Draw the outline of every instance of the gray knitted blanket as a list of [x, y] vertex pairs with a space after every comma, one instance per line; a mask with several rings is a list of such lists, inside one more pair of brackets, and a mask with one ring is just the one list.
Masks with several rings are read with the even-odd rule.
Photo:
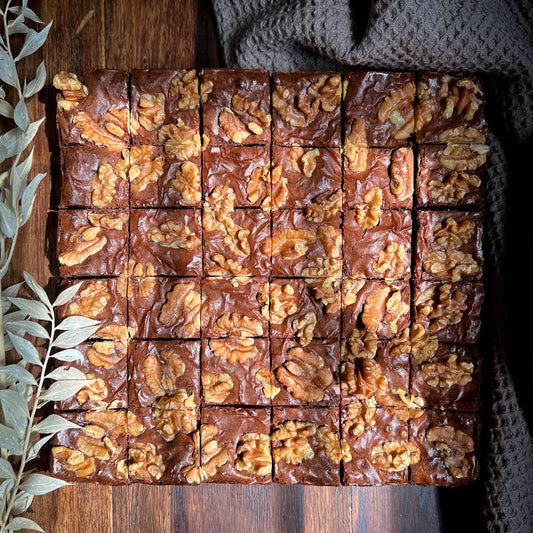
[[484, 427], [482, 433], [482, 465], [481, 480], [485, 497], [484, 516], [487, 531], [533, 532], [533, 443], [507, 367], [509, 321], [507, 288], [508, 272], [506, 241], [508, 222], [508, 194], [510, 180], [531, 178], [520, 174], [520, 158], [529, 157], [533, 142], [533, 7], [528, 0], [367, 0], [356, 2], [342, 0], [213, 0], [225, 64], [230, 67], [263, 68], [274, 71], [323, 70], [344, 70], [352, 68], [371, 68], [476, 72], [490, 75], [489, 97], [499, 105], [491, 123], [492, 133], [488, 140], [491, 147], [485, 191], [486, 213], [486, 229], [489, 245], [488, 283], [491, 289], [490, 322], [490, 353], [484, 353], [485, 365], [489, 367], [484, 386], [491, 389], [484, 407]]

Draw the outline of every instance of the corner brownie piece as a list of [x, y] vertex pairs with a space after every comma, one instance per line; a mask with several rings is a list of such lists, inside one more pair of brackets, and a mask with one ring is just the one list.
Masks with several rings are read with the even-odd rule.
[[201, 218], [200, 210], [188, 209], [153, 209], [149, 210], [137, 209], [131, 211], [130, 228], [130, 257], [132, 261], [150, 266], [151, 275], [187, 276], [202, 275], [202, 251]]
[[268, 73], [262, 70], [217, 69], [203, 69], [202, 74], [202, 114], [205, 134], [209, 139], [211, 145], [219, 145], [231, 142], [237, 144], [269, 144], [271, 119], [270, 114], [269, 82]]
[[105, 208], [129, 208], [129, 186], [127, 176], [127, 169], [129, 165], [129, 153], [111, 152], [105, 148], [93, 146], [66, 146], [61, 148], [61, 158], [62, 180], [60, 207]]
[[132, 140], [134, 144], [162, 144], [164, 137], [160, 136], [161, 127], [177, 124], [180, 119], [190, 127], [199, 132], [200, 119], [199, 114], [199, 102], [200, 98], [198, 76], [196, 70], [133, 70], [131, 78], [131, 102], [132, 122], [134, 126], [132, 133]]
[[418, 223], [417, 244], [415, 260], [415, 270], [418, 280], [435, 280], [456, 282], [467, 280], [480, 280], [482, 276], [483, 253], [482, 248], [482, 234], [483, 222], [481, 213], [469, 213], [454, 211], [426, 211], [418, 213]]
[[312, 339], [304, 348], [296, 341], [292, 339], [272, 339], [271, 341], [272, 347], [272, 369], [277, 381], [276, 386], [280, 388], [280, 392], [273, 398], [272, 403], [277, 406], [288, 405], [313, 406], [338, 405], [340, 393], [338, 374], [340, 357], [339, 352], [339, 341], [326, 339]]
[[370, 212], [361, 208], [356, 210], [347, 210], [344, 215], [344, 262], [347, 273], [350, 277], [397, 279], [409, 278], [411, 269], [411, 238], [412, 222], [410, 210], [389, 210], [381, 212], [379, 217], [373, 218]]
[[416, 131], [416, 140], [420, 143], [476, 143], [483, 143], [487, 129], [487, 125], [484, 115], [484, 90], [480, 76], [452, 76], [445, 74], [430, 72], [421, 75], [417, 85], [417, 101], [415, 109]]
[[218, 407], [205, 407], [202, 411], [201, 445], [202, 449], [202, 466], [206, 478], [204, 482], [251, 484], [269, 484], [272, 480], [272, 461], [270, 447], [270, 423], [271, 419], [269, 410], [258, 408], [251, 409]]
[[58, 240], [57, 249], [59, 264], [59, 272], [62, 277], [79, 277], [118, 276], [124, 271], [128, 257], [128, 212], [115, 210], [60, 210], [58, 218]]
[[200, 341], [181, 341], [165, 340], [163, 341], [132, 341], [129, 346], [128, 354], [129, 366], [129, 401], [131, 407], [144, 407], [163, 406], [176, 395], [186, 394], [187, 398], [192, 397], [196, 405], [200, 405]]
[[54, 438], [51, 457], [51, 472], [56, 476], [69, 482], [78, 481], [96, 482], [115, 485], [126, 483], [128, 478], [126, 465], [127, 449], [127, 416], [125, 410], [102, 410], [96, 411], [61, 413], [63, 418], [82, 427], [60, 431]]
[[345, 119], [344, 127], [345, 139], [345, 147], [351, 144], [361, 147], [393, 147], [405, 145], [414, 132], [414, 111], [415, 89], [414, 73], [376, 72], [346, 72], [345, 79], [346, 86], [344, 99]]
[[220, 338], [203, 339], [201, 360], [202, 372], [201, 378], [202, 384], [203, 400], [207, 404], [242, 405], [249, 406], [270, 406], [270, 398], [265, 394], [264, 385], [264, 376], [270, 369], [269, 339], [237, 337]]
[[272, 452], [274, 461], [274, 481], [283, 484], [340, 485], [340, 462], [344, 453], [339, 440], [339, 408], [292, 408], [274, 407], [273, 412]]
[[159, 484], [188, 484], [197, 482], [193, 473], [199, 459], [199, 441], [196, 429], [198, 424], [198, 415], [195, 409], [191, 408], [179, 410], [156, 409], [152, 410], [146, 409], [135, 409], [129, 412], [128, 425], [128, 472], [130, 481], [136, 483]]
[[78, 77], [74, 74], [61, 73], [54, 76], [54, 86], [59, 91], [57, 95], [57, 123], [60, 145], [78, 144], [103, 146], [113, 152], [120, 152], [128, 147], [130, 135], [129, 127], [130, 121], [128, 88], [129, 76], [127, 72], [115, 70], [95, 70]]
[[340, 73], [326, 72], [308, 72], [306, 73], [274, 73], [273, 78], [272, 100], [273, 116], [273, 144], [285, 146], [299, 145], [304, 146], [337, 147], [341, 145], [341, 111], [342, 79]]
[[479, 438], [479, 417], [473, 414], [464, 414], [451, 411], [435, 411], [425, 410], [423, 416], [410, 421], [410, 442], [420, 450], [420, 462], [411, 466], [411, 481], [424, 485], [436, 485], [453, 486], [465, 484], [474, 480], [477, 476], [479, 465], [476, 455]]

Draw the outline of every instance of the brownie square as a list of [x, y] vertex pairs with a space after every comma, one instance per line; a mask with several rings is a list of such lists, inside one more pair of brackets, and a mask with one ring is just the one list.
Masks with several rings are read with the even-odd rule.
[[485, 169], [485, 157], [479, 160], [480, 165], [473, 164], [474, 168], [456, 170], [457, 162], [449, 160], [445, 154], [448, 149], [447, 146], [439, 145], [418, 147], [418, 170], [416, 191], [418, 204], [422, 206], [463, 206], [480, 207], [482, 203], [481, 189], [483, 173]]
[[343, 403], [341, 414], [342, 437], [349, 447], [351, 460], [343, 460], [344, 472], [343, 483], [348, 485], [369, 486], [388, 484], [407, 484], [409, 474], [409, 465], [414, 463], [420, 455], [415, 446], [408, 441], [409, 436], [408, 425], [402, 412], [394, 409], [369, 407], [356, 401]]
[[[274, 205], [279, 208], [304, 208], [321, 195], [328, 195], [333, 191], [340, 190], [342, 177], [341, 168], [341, 159], [340, 150], [335, 148], [303, 148], [299, 146], [285, 147], [274, 146], [272, 155], [274, 174], [276, 167], [281, 166], [281, 172], [282, 180], [286, 180], [287, 192], [281, 196], [273, 197]], [[275, 188], [274, 177], [273, 178], [273, 189]]]
[[153, 275], [182, 276], [202, 275], [202, 243], [200, 211], [192, 209], [158, 209], [144, 210], [145, 209], [132, 210], [130, 222], [130, 256], [133, 261], [153, 265]]
[[196, 433], [186, 433], [180, 430], [176, 431], [176, 427], [183, 418], [179, 412], [164, 410], [134, 409], [129, 413], [128, 426], [128, 469], [130, 481], [136, 483], [159, 484], [187, 484], [195, 482], [191, 473], [199, 462], [199, 454], [198, 437]]
[[368, 202], [370, 197], [377, 193], [381, 198], [382, 209], [399, 208], [411, 208], [414, 183], [414, 165], [412, 148], [399, 148], [395, 150], [375, 148], [368, 148], [364, 166], [351, 169], [349, 162], [345, 159], [344, 172], [344, 188], [346, 205], [351, 208], [355, 208]]
[[267, 311], [263, 312], [265, 298], [268, 298], [268, 287], [266, 278], [249, 278], [249, 282], [244, 284], [234, 283], [231, 278], [207, 278], [202, 280], [202, 335], [207, 338], [236, 337], [260, 337], [268, 335]]
[[353, 138], [352, 132], [357, 131], [354, 125], [358, 119], [364, 121], [364, 138], [359, 140], [360, 145], [372, 147], [393, 147], [405, 145], [414, 132], [414, 116], [415, 82], [413, 73], [375, 72], [365, 72], [360, 71], [345, 73], [345, 90], [344, 105], [345, 115], [344, 132], [347, 145]]
[[480, 371], [479, 366], [479, 355], [476, 347], [444, 343], [438, 343], [433, 353], [425, 355], [424, 353], [412, 357], [411, 378], [411, 389], [414, 394], [422, 398], [427, 408], [469, 411], [474, 411], [479, 408]]
[[326, 72], [308, 72], [306, 73], [274, 73], [273, 78], [272, 103], [273, 111], [273, 144], [288, 146], [298, 145], [305, 146], [338, 147], [341, 143], [341, 111], [342, 79], [340, 73]]
[[429, 333], [439, 340], [457, 343], [476, 343], [479, 339], [481, 324], [481, 313], [483, 301], [483, 283], [449, 283], [421, 282], [415, 286], [414, 301], [414, 321], [427, 329]]
[[[116, 279], [91, 279], [83, 280], [76, 294], [69, 303], [58, 307], [58, 318], [61, 320], [69, 316], [84, 316], [99, 321], [101, 326], [95, 333], [95, 337], [102, 339], [117, 340], [124, 340], [128, 339], [127, 320], [126, 281], [123, 277]], [[81, 282], [71, 280], [61, 282], [60, 291]]]
[[58, 104], [56, 118], [60, 145], [77, 144], [103, 146], [113, 152], [120, 152], [128, 147], [129, 139], [129, 102], [128, 89], [129, 73], [116, 70], [96, 70], [79, 76], [61, 73], [54, 77], [54, 86], [58, 89], [57, 98]]
[[203, 69], [202, 74], [202, 111], [204, 130], [212, 146], [216, 146], [228, 143], [252, 145], [257, 144], [269, 144], [271, 119], [270, 114], [269, 83], [268, 72], [261, 70], [226, 69]]
[[271, 336], [285, 338], [296, 337], [303, 346], [313, 338], [340, 338], [340, 305], [333, 305], [340, 300], [340, 294], [334, 294], [334, 301], [330, 302], [329, 298], [321, 299], [320, 284], [323, 280], [288, 278], [274, 278], [270, 283], [270, 299], [269, 316]]
[[[232, 231], [226, 231], [222, 229], [224, 226], [213, 229], [210, 227], [206, 228], [205, 217], [203, 226], [204, 232], [204, 268], [206, 275], [219, 275], [220, 262], [231, 260], [239, 265], [239, 275], [250, 276], [264, 276], [270, 274], [270, 255], [265, 246], [266, 242], [270, 235], [270, 216], [261, 209], [236, 209], [228, 215], [231, 220]], [[208, 216], [204, 210], [204, 217]]]
[[379, 407], [403, 407], [401, 398], [406, 396], [409, 391], [409, 376], [410, 372], [409, 353], [403, 353], [399, 350], [394, 350], [394, 345], [390, 342], [374, 342], [375, 350], [371, 349], [370, 353], [363, 353], [358, 350], [361, 340], [352, 335], [351, 338], [343, 340], [343, 348], [341, 369], [340, 374], [342, 399], [356, 399], [364, 401], [371, 401]]
[[412, 482], [424, 485], [434, 485], [453, 486], [465, 484], [474, 480], [477, 476], [479, 465], [476, 455], [479, 438], [479, 417], [473, 414], [466, 414], [449, 411], [434, 411], [428, 410], [420, 417], [410, 421], [410, 442], [420, 449], [420, 462], [412, 465], [410, 478]]
[[199, 113], [199, 84], [196, 70], [183, 70], [133, 70], [131, 78], [131, 99], [132, 121], [136, 128], [132, 137], [134, 144], [161, 144], [161, 140], [158, 135], [160, 128], [165, 125], [176, 124], [179, 119], [199, 131], [200, 120]]
[[236, 146], [228, 144], [223, 144], [219, 146], [209, 146], [203, 155], [203, 181], [206, 195], [211, 195], [216, 186], [229, 186], [233, 191], [235, 196], [234, 207], [257, 207], [261, 205], [267, 206], [271, 188], [270, 181], [270, 151], [268, 146]]
[[342, 326], [343, 336], [348, 337], [355, 328], [359, 329], [363, 336], [369, 332], [376, 335], [380, 338], [393, 338], [399, 336], [410, 323], [410, 289], [408, 281], [391, 282], [383, 281], [372, 281], [360, 279], [345, 279], [343, 283], [343, 306]]
[[[251, 409], [218, 407], [205, 407], [202, 411], [202, 465], [207, 475], [206, 482], [246, 484], [268, 484], [272, 482], [272, 461], [270, 447], [270, 410], [258, 408]], [[217, 453], [220, 449], [226, 458], [225, 462], [219, 465], [216, 456], [212, 451], [214, 447], [213, 442], [218, 444]]]
[[73, 277], [118, 276], [124, 270], [128, 256], [128, 212], [115, 210], [60, 210], [58, 217], [58, 232], [57, 251], [59, 263], [59, 272], [62, 277]]
[[126, 171], [129, 163], [128, 153], [111, 152], [104, 148], [93, 146], [66, 146], [61, 148], [61, 159], [62, 179], [60, 207], [103, 208], [127, 208], [129, 204], [129, 188]]
[[133, 336], [137, 338], [173, 338], [190, 339], [200, 337], [200, 315], [201, 303], [200, 280], [193, 278], [131, 277], [128, 283], [129, 323]]
[[346, 210], [344, 217], [344, 263], [347, 274], [351, 277], [356, 277], [394, 279], [402, 279], [410, 277], [411, 265], [411, 235], [412, 223], [411, 212], [404, 210], [389, 210], [382, 213], [376, 226], [364, 228], [357, 222], [361, 222], [360, 211], [356, 210]]
[[200, 405], [200, 341], [181, 341], [166, 340], [162, 341], [131, 341], [129, 348], [129, 391], [130, 407], [152, 407], [164, 402], [157, 402], [161, 398], [172, 398], [176, 393], [184, 391], [188, 397], [193, 395], [195, 405]]
[[256, 406], [270, 406], [270, 399], [265, 393], [262, 375], [270, 370], [270, 352], [268, 339], [236, 337], [229, 337], [225, 338], [202, 339], [202, 383], [203, 399], [206, 404], [214, 404]]
[[61, 367], [65, 369], [74, 368], [83, 372], [87, 379], [96, 380], [85, 387], [69, 398], [56, 403], [56, 408], [61, 411], [72, 410], [89, 410], [126, 408], [128, 404], [127, 381], [127, 351], [125, 341], [99, 341], [83, 343], [76, 348], [83, 354], [83, 360], [70, 363], [62, 363]]
[[312, 212], [308, 210], [280, 210], [272, 212], [272, 238], [267, 242], [266, 251], [271, 253], [272, 261], [272, 276], [293, 277], [298, 276], [314, 278], [337, 276], [341, 275], [342, 240], [340, 215], [337, 211], [331, 216], [319, 223], [313, 221]]
[[272, 403], [277, 406], [288, 405], [322, 406], [329, 405], [338, 405], [340, 393], [338, 374], [340, 357], [338, 340], [318, 339], [313, 339], [303, 348], [295, 339], [272, 339], [272, 370], [277, 380], [277, 385], [281, 390], [273, 399]]
[[461, 76], [453, 77], [447, 74], [429, 72], [421, 75], [417, 87], [417, 102], [415, 108], [416, 132], [416, 140], [420, 143], [465, 142], [484, 142], [484, 137], [487, 132], [487, 125], [484, 115], [484, 90], [481, 78], [477, 76]]
[[129, 173], [129, 178], [131, 183], [130, 194], [131, 207], [174, 207], [201, 206], [201, 160], [199, 156], [191, 157], [186, 161], [176, 160], [168, 156], [160, 146], [143, 145], [130, 148], [129, 156], [131, 167]]
[[483, 222], [481, 213], [468, 213], [456, 211], [418, 212], [418, 222], [417, 245], [415, 260], [415, 271], [418, 279], [427, 280], [432, 279], [455, 282], [467, 280], [478, 280], [482, 279], [483, 254], [482, 249]]
[[339, 408], [317, 408], [311, 409], [274, 407], [273, 414], [272, 452], [274, 461], [274, 481], [281, 484], [328, 485], [340, 485], [340, 462], [342, 454], [339, 438]]
[[113, 485], [124, 484], [127, 480], [126, 456], [127, 458], [126, 411], [120, 410], [102, 410], [98, 411], [72, 412], [60, 413], [63, 418], [80, 426], [80, 430], [76, 428], [61, 431], [54, 436], [51, 458], [51, 473], [55, 476], [70, 482], [96, 482]]

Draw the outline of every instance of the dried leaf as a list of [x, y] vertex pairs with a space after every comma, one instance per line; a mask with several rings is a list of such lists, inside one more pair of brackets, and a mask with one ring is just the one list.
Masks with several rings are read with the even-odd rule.
[[[17, 14], [21, 13], [24, 17], [32, 21], [40, 24], [44, 24], [36, 14], [31, 9], [26, 6], [27, 1], [23, 1], [23, 6], [16, 6], [10, 7], [9, 11]], [[22, 13], [21, 11], [22, 8]]]
[[24, 311], [28, 315], [37, 320], [43, 320], [49, 322], [51, 321], [51, 316], [49, 311], [45, 305], [37, 301], [24, 298], [15, 297], [8, 300], [12, 303], [22, 311]]
[[86, 379], [85, 375], [82, 371], [77, 368], [73, 367], [68, 368], [64, 367], [58, 367], [49, 373], [46, 377], [57, 381], [64, 380], [82, 380]]
[[84, 358], [82, 353], [78, 350], [74, 349], [63, 350], [52, 354], [52, 357], [60, 361], [69, 362], [83, 362]]
[[95, 380], [85, 380], [59, 381], [55, 382], [50, 385], [49, 389], [43, 392], [39, 399], [40, 401], [39, 407], [50, 401], [63, 401], [73, 396], [82, 388], [93, 382]]
[[22, 216], [21, 225], [24, 225], [28, 220], [31, 215], [35, 199], [36, 193], [37, 188], [41, 182], [46, 176], [46, 173], [40, 173], [33, 178], [24, 191], [22, 195], [21, 202], [21, 212]]
[[34, 459], [38, 456], [38, 454], [41, 449], [54, 435], [53, 433], [50, 434], [45, 436], [40, 439], [31, 446], [28, 452], [28, 461], [30, 461]]
[[35, 386], [38, 384], [32, 374], [27, 370], [21, 366], [17, 364], [12, 364], [4, 367], [0, 367], [0, 373], [11, 377], [24, 384]]
[[81, 427], [72, 422], [71, 422], [60, 416], [55, 414], [51, 414], [43, 420], [34, 426], [34, 430], [39, 433], [43, 434], [47, 434], [56, 433], [68, 429], [73, 429]]
[[19, 204], [20, 198], [26, 186], [28, 177], [33, 161], [33, 148], [27, 158], [11, 170], [10, 175], [10, 183], [12, 191], [11, 205], [15, 209]]
[[8, 332], [9, 338], [13, 346], [16, 351], [26, 362], [40, 366], [42, 366], [38, 353], [34, 345], [29, 341], [21, 337]]
[[0, 79], [9, 85], [16, 87], [18, 83], [18, 78], [15, 63], [9, 54], [5, 50], [0, 50]]
[[15, 479], [16, 476], [10, 463], [5, 459], [0, 457], [0, 479]]
[[[0, 136], [0, 162], [2, 162], [18, 153], [18, 152], [23, 150], [22, 146], [24, 142], [24, 134], [21, 129], [17, 127], [10, 130], [4, 134]], [[26, 131], [26, 136], [28, 133]]]
[[16, 390], [0, 390], [0, 402], [2, 406], [5, 424], [14, 429], [16, 429], [15, 425], [25, 419], [29, 419], [29, 412], [27, 403], [23, 397]]
[[6, 237], [11, 238], [14, 236], [17, 230], [17, 219], [15, 215], [11, 209], [7, 204], [0, 200], [0, 230]]
[[57, 329], [62, 330], [70, 330], [83, 328], [93, 326], [99, 326], [100, 322], [87, 317], [79, 316], [71, 316], [64, 319], [57, 327]]
[[25, 281], [28, 285], [37, 295], [43, 304], [45, 304], [50, 310], [51, 306], [51, 303], [48, 296], [44, 290], [28, 272], [24, 272], [24, 277]]
[[75, 295], [78, 291], [83, 282], [80, 282], [67, 288], [62, 291], [57, 297], [53, 304], [53, 307], [57, 307], [65, 304], [69, 302]]
[[53, 341], [52, 346], [58, 348], [72, 348], [80, 344], [92, 336], [99, 328], [99, 326], [92, 326], [63, 332]]
[[19, 128], [25, 132], [29, 126], [30, 122], [28, 112], [23, 98], [21, 98], [17, 104], [14, 110], [13, 117], [15, 123]]
[[11, 306], [11, 302], [7, 298], [15, 297], [23, 283], [19, 282], [8, 287], [2, 289], [2, 314], [6, 314]]
[[18, 320], [5, 324], [7, 330], [11, 331], [14, 333], [16, 332], [10, 328], [15, 328], [23, 332], [31, 335], [38, 338], [49, 339], [49, 334], [44, 327], [37, 323], [30, 320]]
[[29, 29], [24, 44], [21, 49], [14, 61], [18, 61], [24, 57], [32, 54], [41, 47], [44, 43], [46, 39], [51, 26], [53, 22], [49, 22], [40, 32], [36, 32], [35, 30]]
[[4, 100], [0, 100], [0, 114], [5, 117], [8, 118], [13, 118], [13, 114], [14, 110], [12, 105], [8, 102]]
[[46, 71], [45, 67], [44, 62], [41, 62], [36, 71], [36, 75], [35, 79], [30, 82], [26, 87], [24, 93], [25, 98], [29, 98], [41, 90], [44, 85], [46, 78]]
[[0, 484], [0, 501], [4, 501], [5, 499], [6, 494], [13, 488], [15, 481], [11, 479], [6, 480]]
[[33, 495], [43, 495], [64, 486], [68, 485], [70, 484], [62, 480], [41, 474], [33, 473], [20, 485], [20, 489], [25, 491]]
[[22, 491], [21, 493], [19, 490], [19, 494], [16, 497], [14, 502], [12, 514], [14, 515], [21, 514], [27, 511], [31, 504], [33, 500], [34, 496]]
[[33, 521], [27, 518], [21, 517], [16, 517], [11, 520], [7, 526], [8, 530], [15, 531], [19, 530], [26, 529], [42, 532], [44, 533], [44, 530], [37, 524]]
[[0, 448], [4, 448], [10, 453], [14, 455], [21, 455], [23, 452], [23, 443], [21, 438], [20, 438], [15, 430], [3, 424], [0, 424]]

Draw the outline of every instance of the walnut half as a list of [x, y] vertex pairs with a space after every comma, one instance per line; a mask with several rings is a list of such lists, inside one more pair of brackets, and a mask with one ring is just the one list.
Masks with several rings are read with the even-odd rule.
[[237, 447], [237, 458], [235, 464], [236, 469], [240, 471], [244, 471], [255, 476], [263, 476], [271, 474], [270, 436], [266, 434], [254, 433], [246, 433], [242, 435]]

